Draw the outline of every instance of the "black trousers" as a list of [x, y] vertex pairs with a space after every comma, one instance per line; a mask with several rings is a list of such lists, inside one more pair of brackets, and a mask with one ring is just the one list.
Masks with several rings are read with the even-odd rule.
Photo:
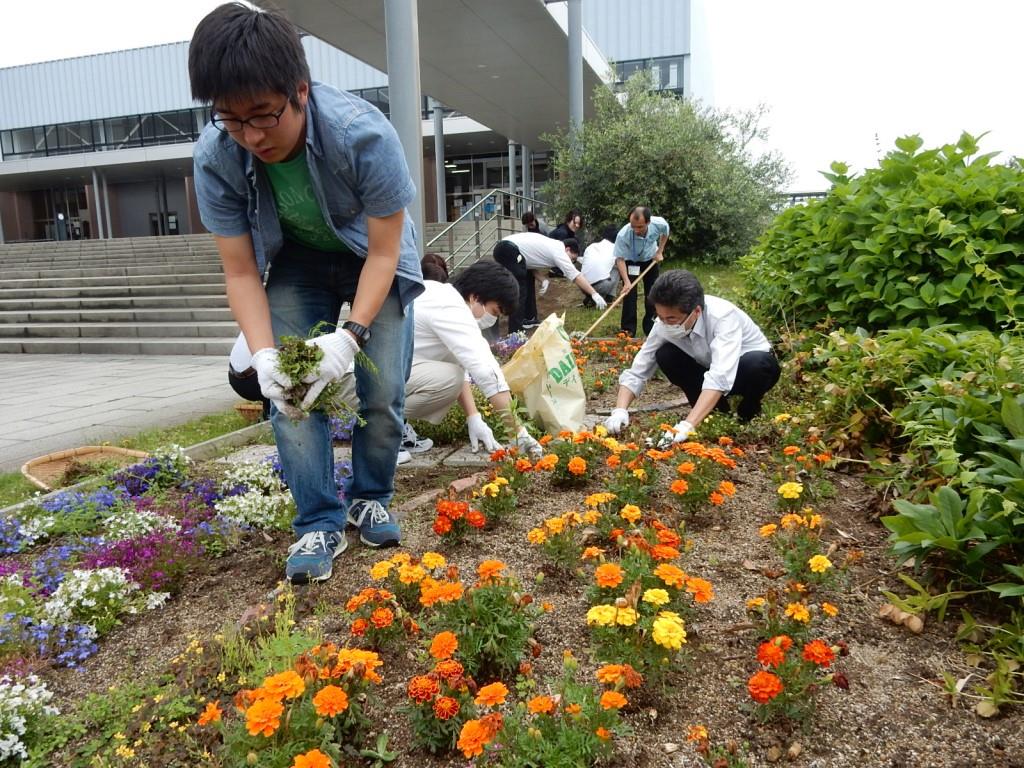
[[523, 329], [525, 323], [537, 323], [536, 297], [534, 273], [526, 267], [525, 261], [516, 245], [508, 241], [500, 241], [495, 246], [493, 254], [495, 260], [507, 269], [516, 277], [519, 288], [519, 299], [517, 308], [509, 316], [509, 323], [508, 332], [512, 333]]
[[[741, 397], [743, 401], [736, 407], [736, 415], [742, 421], [748, 421], [760, 413], [763, 396], [778, 382], [781, 370], [774, 352], [752, 351], [740, 356], [736, 377], [732, 389], [727, 395]], [[672, 343], [665, 343], [656, 351], [656, 362], [669, 381], [683, 390], [692, 407], [702, 392], [704, 374], [709, 370]], [[716, 406], [716, 410], [728, 413], [730, 409], [728, 398], [724, 395]]]
[[[634, 286], [623, 300], [622, 305], [620, 328], [633, 337], [637, 336], [637, 301], [638, 287]], [[652, 288], [660, 273], [660, 265], [656, 265], [643, 277], [643, 285], [645, 297], [645, 308], [642, 326], [645, 336], [649, 335], [656, 315], [653, 304], [648, 297]], [[639, 267], [642, 273], [652, 262], [641, 262], [625, 261], [627, 272], [631, 266]], [[636, 280], [637, 275], [628, 275], [631, 282]]]
[[251, 367], [242, 373], [237, 373], [229, 364], [228, 371], [228, 380], [231, 387], [239, 396], [246, 400], [254, 402], [261, 402], [263, 406], [263, 418], [269, 418], [269, 400], [263, 397], [255, 370]]

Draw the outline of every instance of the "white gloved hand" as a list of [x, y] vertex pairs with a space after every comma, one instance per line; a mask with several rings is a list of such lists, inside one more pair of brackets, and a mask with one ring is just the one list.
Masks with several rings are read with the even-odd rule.
[[595, 292], [590, 296], [598, 310], [604, 310], [607, 306], [607, 302], [599, 293]]
[[540, 457], [543, 453], [543, 449], [539, 442], [530, 435], [525, 426], [519, 428], [516, 438], [515, 445], [521, 453], [526, 453], [535, 458]]
[[609, 417], [605, 420], [604, 425], [609, 434], [616, 435], [620, 433], [625, 427], [629, 425], [629, 416], [627, 410], [623, 408], [614, 408]]
[[549, 286], [549, 279], [544, 279], [541, 284], [540, 288], [537, 295], [541, 296], [545, 295], [548, 290]]
[[477, 453], [481, 443], [485, 450], [491, 452], [500, 449], [500, 445], [494, 437], [492, 429], [488, 426], [479, 412], [467, 418], [468, 433], [472, 452]]
[[256, 371], [262, 395], [272, 402], [280, 411], [293, 420], [302, 420], [306, 415], [300, 410], [286, 403], [287, 392], [293, 385], [291, 378], [280, 371], [278, 349], [271, 347], [267, 347], [257, 351], [252, 357], [250, 364]]
[[348, 331], [340, 330], [316, 337], [307, 341], [306, 345], [319, 347], [324, 353], [316, 373], [306, 377], [303, 382], [311, 385], [301, 404], [304, 411], [309, 409], [327, 384], [340, 379], [346, 372], [360, 349], [355, 339]]
[[693, 431], [695, 427], [689, 422], [685, 420], [678, 422], [674, 427], [674, 433], [670, 431], [665, 432], [663, 438], [663, 442], [668, 443], [681, 443], [687, 440], [687, 439]]

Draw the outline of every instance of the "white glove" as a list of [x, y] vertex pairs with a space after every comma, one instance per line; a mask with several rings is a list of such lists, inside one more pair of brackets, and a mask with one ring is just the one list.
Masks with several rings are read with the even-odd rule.
[[549, 287], [549, 279], [544, 279], [541, 284], [540, 288], [537, 294], [541, 296], [545, 295]]
[[303, 382], [311, 385], [301, 404], [302, 409], [306, 410], [310, 408], [326, 385], [341, 378], [352, 364], [359, 349], [357, 342], [348, 331], [341, 330], [316, 337], [307, 341], [306, 345], [319, 347], [324, 353], [316, 373], [306, 377]]
[[663, 442], [668, 443], [681, 443], [687, 440], [687, 439], [694, 429], [693, 425], [689, 422], [684, 420], [677, 423], [674, 427], [674, 434], [668, 431], [664, 433]]
[[532, 457], [537, 458], [543, 454], [543, 447], [528, 432], [525, 426], [519, 428], [516, 438], [515, 444], [519, 451], [523, 453], [527, 453]]
[[607, 305], [606, 300], [596, 291], [590, 296], [598, 310], [602, 310], [606, 309]]
[[287, 392], [293, 385], [290, 377], [280, 371], [278, 350], [273, 347], [265, 347], [252, 355], [250, 364], [256, 371], [262, 395], [272, 402], [280, 411], [293, 420], [302, 420], [306, 415], [300, 410], [286, 403]]
[[485, 450], [490, 452], [500, 449], [500, 445], [494, 437], [493, 432], [483, 419], [479, 412], [467, 418], [467, 424], [470, 443], [472, 452], [476, 454], [481, 444]]
[[623, 408], [614, 408], [609, 417], [605, 420], [604, 425], [608, 432], [613, 435], [619, 434], [625, 427], [629, 425], [629, 416], [627, 410]]

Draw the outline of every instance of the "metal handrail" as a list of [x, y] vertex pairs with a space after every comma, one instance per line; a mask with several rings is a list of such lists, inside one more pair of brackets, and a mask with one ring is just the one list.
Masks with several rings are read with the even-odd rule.
[[539, 205], [546, 205], [543, 202], [517, 193], [511, 193], [506, 190], [496, 188], [489, 192], [457, 219], [426, 243], [424, 247], [429, 248], [456, 227], [456, 225], [465, 220], [493, 196], [501, 194]]

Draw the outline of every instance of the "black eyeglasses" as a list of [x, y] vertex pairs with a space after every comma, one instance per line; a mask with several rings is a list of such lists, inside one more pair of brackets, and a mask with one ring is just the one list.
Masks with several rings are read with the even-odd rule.
[[228, 118], [223, 118], [219, 116], [215, 116], [210, 120], [215, 127], [224, 132], [233, 133], [242, 131], [246, 123], [254, 128], [262, 130], [273, 128], [279, 124], [280, 119], [288, 105], [287, 100], [280, 110], [273, 113], [254, 115], [246, 119]]

